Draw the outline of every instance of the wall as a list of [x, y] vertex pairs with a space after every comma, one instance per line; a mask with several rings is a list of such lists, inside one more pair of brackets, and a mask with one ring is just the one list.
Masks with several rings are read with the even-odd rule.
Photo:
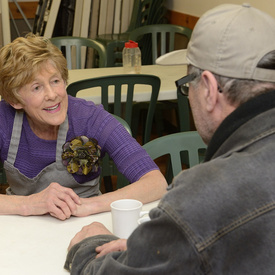
[[[240, 0], [230, 0], [226, 1], [222, 0], [167, 0], [167, 8], [170, 10], [185, 14], [189, 14], [190, 15], [199, 17], [200, 16], [206, 11], [218, 5], [226, 3], [238, 4], [242, 4], [246, 1]], [[275, 17], [275, 1], [273, 0], [248, 0], [249, 3], [256, 8], [257, 8], [265, 12], [270, 14], [271, 16]]]

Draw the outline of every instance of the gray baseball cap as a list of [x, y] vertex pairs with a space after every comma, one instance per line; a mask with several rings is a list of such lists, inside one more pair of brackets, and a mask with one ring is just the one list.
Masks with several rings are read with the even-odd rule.
[[275, 70], [258, 68], [256, 67], [259, 61], [268, 53], [275, 50], [275, 18], [247, 4], [240, 5], [228, 4], [224, 4], [210, 10], [203, 15], [197, 23], [192, 34], [187, 50], [187, 62], [201, 69], [210, 71], [223, 76], [242, 79], [251, 79], [271, 82], [275, 82]]

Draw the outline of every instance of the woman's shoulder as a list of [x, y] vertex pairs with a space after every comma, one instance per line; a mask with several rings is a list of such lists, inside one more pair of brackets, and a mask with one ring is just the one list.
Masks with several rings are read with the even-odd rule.
[[10, 138], [12, 131], [15, 114], [15, 109], [3, 100], [1, 100], [0, 103], [0, 122], [1, 120], [0, 127], [0, 144], [3, 140], [3, 142], [7, 142]]
[[[15, 114], [15, 110], [10, 104], [9, 105], [6, 101], [2, 100], [0, 102], [0, 117], [4, 118], [6, 122], [9, 122], [14, 119]], [[5, 121], [1, 121], [1, 125], [3, 122]]]
[[71, 97], [73, 96], [68, 95], [68, 113], [74, 113], [74, 115], [79, 114], [87, 113], [87, 111], [91, 112], [92, 111], [96, 112], [95, 111], [103, 109], [102, 105], [95, 105], [95, 103], [91, 101], [87, 101], [81, 98]]
[[105, 125], [108, 120], [113, 116], [106, 111], [105, 111], [102, 105], [96, 105], [91, 101], [87, 101], [80, 98], [76, 98], [69, 96], [68, 99], [69, 102], [68, 107], [68, 115], [70, 127], [70, 130], [78, 133], [81, 132], [88, 132], [94, 130], [98, 130], [103, 124]]

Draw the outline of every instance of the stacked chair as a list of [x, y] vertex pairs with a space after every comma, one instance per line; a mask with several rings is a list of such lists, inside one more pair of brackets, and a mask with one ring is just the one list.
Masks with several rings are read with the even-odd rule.
[[166, 10], [164, 6], [166, 0], [134, 0], [133, 8], [130, 23], [128, 28], [126, 32], [121, 33], [117, 34], [111, 34], [97, 35], [96, 40], [103, 44], [106, 50], [107, 54], [107, 67], [122, 66], [122, 50], [126, 41], [130, 40], [129, 39], [130, 32], [137, 28], [141, 26], [152, 24], [157, 24], [161, 23], [165, 20], [164, 17], [166, 13]]

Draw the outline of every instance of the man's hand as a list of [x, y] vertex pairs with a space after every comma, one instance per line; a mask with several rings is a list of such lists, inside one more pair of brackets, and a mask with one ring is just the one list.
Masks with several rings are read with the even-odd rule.
[[103, 256], [111, 252], [118, 251], [123, 251], [127, 250], [127, 240], [125, 239], [117, 239], [119, 240], [115, 240], [108, 243], [103, 244], [102, 246], [98, 246], [96, 249], [97, 254], [96, 258]]
[[98, 222], [94, 222], [89, 225], [83, 227], [81, 231], [77, 233], [73, 239], [71, 241], [69, 245], [68, 250], [70, 250], [72, 246], [78, 243], [84, 239], [92, 236], [104, 234], [102, 235], [112, 235], [112, 233], [102, 224]]
[[72, 189], [64, 187], [57, 183], [51, 183], [48, 187], [39, 193], [31, 195], [28, 198], [23, 215], [42, 215], [48, 213], [53, 216], [61, 220], [64, 220], [70, 217], [72, 213], [76, 211], [77, 205], [81, 204], [80, 198], [78, 196]]

